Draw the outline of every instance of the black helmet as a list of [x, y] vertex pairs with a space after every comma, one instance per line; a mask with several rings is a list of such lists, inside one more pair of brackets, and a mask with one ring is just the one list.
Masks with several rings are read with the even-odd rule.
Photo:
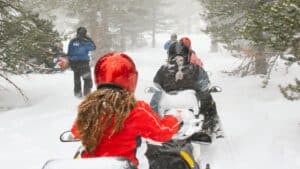
[[177, 39], [177, 35], [178, 34], [175, 33], [171, 34], [170, 39], [174, 41], [178, 40]]
[[79, 27], [77, 30], [77, 37], [85, 37], [87, 33], [87, 29], [84, 27]]
[[170, 47], [168, 51], [168, 59], [169, 63], [174, 64], [175, 62], [176, 55], [177, 56], [183, 56], [185, 60], [185, 64], [189, 63], [189, 48], [185, 46], [182, 42], [174, 42]]

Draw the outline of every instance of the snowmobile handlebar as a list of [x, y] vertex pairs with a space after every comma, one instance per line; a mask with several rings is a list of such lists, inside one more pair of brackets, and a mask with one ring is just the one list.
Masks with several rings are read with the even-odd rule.
[[74, 137], [71, 131], [67, 131], [63, 132], [60, 136], [60, 141], [63, 142], [76, 142], [80, 141], [80, 140]]
[[211, 86], [213, 87], [209, 88], [209, 93], [211, 93], [222, 92], [222, 88], [218, 86]]
[[181, 128], [178, 132], [178, 133], [173, 136], [173, 139], [176, 140], [185, 140], [191, 137], [193, 134], [201, 131], [202, 127], [201, 123], [204, 121], [201, 119], [193, 119], [188, 122], [191, 123], [186, 126]]
[[[153, 93], [163, 90], [158, 88], [151, 86], [144, 89], [145, 94], [146, 93]], [[222, 88], [219, 86], [213, 86], [208, 89], [209, 93], [213, 93], [222, 92]]]

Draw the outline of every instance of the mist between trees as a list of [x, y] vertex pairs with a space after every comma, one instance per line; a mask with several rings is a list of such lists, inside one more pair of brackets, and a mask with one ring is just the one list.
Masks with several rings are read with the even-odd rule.
[[[88, 29], [89, 34], [96, 43], [97, 49], [92, 56], [92, 65], [103, 54], [109, 51], [125, 51], [129, 49], [142, 47], [148, 45], [152, 47], [156, 47], [156, 34], [161, 32], [168, 33], [175, 32], [190, 33], [194, 25], [199, 25], [201, 21], [199, 17], [206, 22], [206, 28], [201, 30], [210, 35], [212, 42], [212, 51], [216, 51], [219, 45], [231, 51], [234, 57], [245, 58], [238, 68], [227, 73], [234, 75], [244, 76], [254, 74], [264, 74], [264, 88], [268, 83], [274, 66], [279, 58], [286, 60], [287, 67], [300, 62], [300, 0], [189, 0], [185, 1], [167, 0], [91, 0], [87, 1], [71, 0], [62, 1], [58, 0], [0, 0], [0, 63], [1, 75], [7, 78], [9, 74], [21, 74], [33, 72], [46, 73], [52, 73], [56, 71], [53, 67], [53, 49], [57, 43], [72, 38], [77, 27], [84, 26]], [[280, 86], [283, 95], [292, 100], [299, 98], [300, 82], [296, 79], [296, 85]], [[146, 40], [151, 39], [150, 45]]]

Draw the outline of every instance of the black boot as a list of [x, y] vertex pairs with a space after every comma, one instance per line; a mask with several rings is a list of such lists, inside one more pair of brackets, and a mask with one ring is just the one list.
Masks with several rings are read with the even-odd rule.
[[197, 142], [205, 144], [210, 144], [212, 143], [212, 139], [210, 135], [209, 135], [204, 132], [200, 132], [196, 133], [191, 136], [191, 140]]
[[74, 93], [74, 96], [78, 98], [82, 98], [82, 93], [80, 92], [76, 93]]

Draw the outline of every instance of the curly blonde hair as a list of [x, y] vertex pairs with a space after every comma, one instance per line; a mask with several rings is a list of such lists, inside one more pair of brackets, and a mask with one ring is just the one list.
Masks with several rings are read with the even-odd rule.
[[123, 128], [124, 121], [128, 116], [129, 112], [133, 109], [136, 103], [135, 96], [134, 98], [133, 94], [126, 90], [120, 89], [102, 88], [88, 95], [84, 101], [79, 105], [78, 110], [77, 120], [76, 121], [77, 125], [77, 129], [82, 143], [88, 153], [92, 153], [100, 142], [102, 138], [105, 131], [108, 127], [112, 127], [112, 134], [119, 131]]

